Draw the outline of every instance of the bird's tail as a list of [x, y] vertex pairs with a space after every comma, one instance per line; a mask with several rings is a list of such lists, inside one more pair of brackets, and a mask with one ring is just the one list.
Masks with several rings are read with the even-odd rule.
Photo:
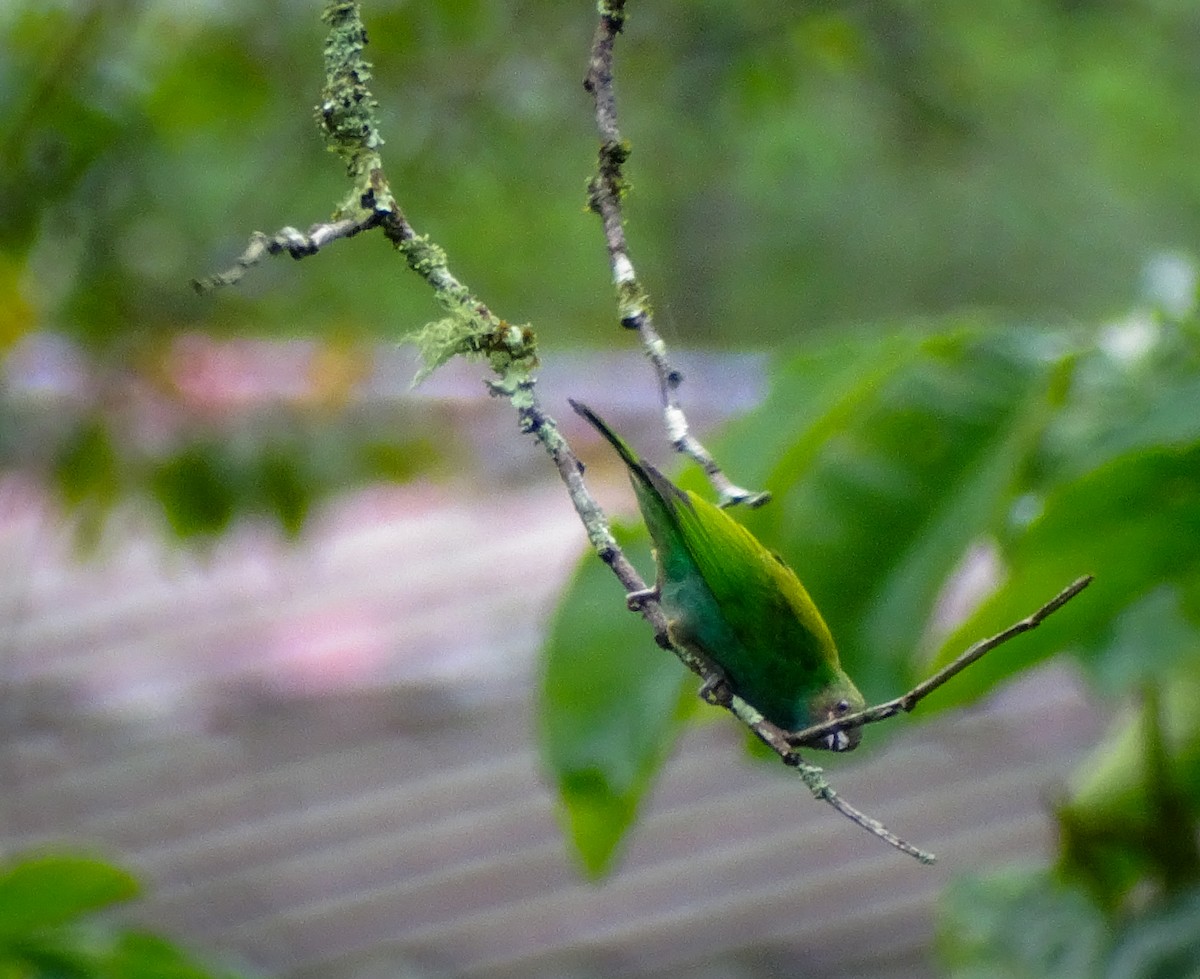
[[599, 432], [614, 448], [628, 467], [644, 479], [646, 475], [642, 462], [638, 458], [631, 447], [619, 436], [597, 415], [586, 405], [572, 399], [568, 399], [570, 405], [577, 413], [591, 423]]
[[587, 406], [568, 398], [573, 409], [592, 424], [617, 452], [629, 469], [644, 513], [648, 506], [657, 511], [664, 511], [669, 516], [680, 503], [692, 507], [688, 496], [650, 464], [638, 458], [633, 449]]

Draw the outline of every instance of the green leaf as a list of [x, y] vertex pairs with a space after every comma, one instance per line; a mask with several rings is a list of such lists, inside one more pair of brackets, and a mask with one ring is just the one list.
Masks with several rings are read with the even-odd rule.
[[1185, 447], [1200, 441], [1200, 413], [1194, 409], [1200, 402], [1200, 370], [1194, 340], [1164, 328], [1165, 333], [1142, 359], [1128, 362], [1113, 358], [1099, 345], [1080, 356], [1063, 408], [1047, 436], [1040, 466], [1041, 490], [1083, 474], [1136, 450], [1165, 446]]
[[1200, 895], [1198, 888], [1177, 895], [1171, 901], [1148, 914], [1134, 919], [1121, 931], [1104, 979], [1177, 979], [1200, 976]]
[[392, 435], [387, 438], [379, 437], [371, 438], [358, 448], [355, 465], [365, 478], [399, 483], [410, 480], [420, 474], [436, 470], [440, 462], [444, 448], [437, 447], [433, 437], [400, 442]]
[[1168, 674], [1200, 649], [1200, 632], [1195, 621], [1186, 611], [1179, 589], [1170, 584], [1162, 584], [1122, 609], [1112, 621], [1107, 641], [1099, 644], [1093, 658], [1092, 669], [1099, 686], [1104, 690], [1115, 693], [1127, 691]]
[[85, 551], [95, 546], [98, 541], [107, 516], [117, 502], [123, 489], [120, 458], [108, 427], [99, 419], [87, 422], [70, 434], [59, 448], [54, 463], [53, 476], [59, 496], [71, 511], [76, 524], [77, 541]]
[[[540, 685], [539, 730], [541, 754], [558, 787], [565, 828], [587, 874], [596, 878], [610, 870], [620, 843], [635, 818], [640, 803], [679, 734], [683, 718], [682, 697], [694, 698], [696, 683], [671, 652], [658, 648], [645, 621], [626, 609], [620, 583], [590, 550], [582, 559], [554, 617], [548, 641], [543, 649]], [[646, 571], [652, 567], [644, 533], [634, 534], [614, 527], [614, 535], [631, 560]]]
[[311, 473], [302, 470], [298, 445], [268, 446], [253, 463], [250, 485], [260, 505], [276, 518], [288, 537], [297, 538], [303, 528], [311, 508], [316, 480]]
[[88, 501], [110, 506], [118, 495], [120, 487], [118, 456], [108, 429], [101, 421], [91, 421], [68, 437], [59, 451], [54, 470], [58, 489], [67, 506], [80, 506]]
[[1176, 889], [1183, 884], [1200, 884], [1200, 858], [1194, 833], [1200, 806], [1200, 661], [1195, 656], [1158, 677], [1158, 682], [1117, 716], [1109, 733], [1071, 777], [1068, 800], [1058, 810], [1062, 841], [1061, 866], [1066, 873], [1088, 885], [1105, 905], [1115, 907], [1131, 886], [1147, 875]]
[[989, 876], [956, 878], [945, 890], [938, 903], [936, 930], [937, 949], [950, 979], [1094, 979], [1101, 976], [1111, 938], [1104, 917], [1081, 890], [1057, 885], [1047, 872], [1010, 869]]
[[106, 967], [103, 974], [111, 979], [209, 979], [214, 974], [198, 964], [186, 953], [170, 942], [155, 935], [136, 932], [121, 935], [106, 963]]
[[[927, 706], [948, 706], [973, 700], [1016, 672], [1067, 648], [1078, 652], [1087, 664], [1103, 663], [1101, 651], [1110, 647], [1116, 619], [1123, 611], [1166, 582], [1193, 582], [1200, 569], [1200, 445], [1183, 449], [1157, 448], [1129, 453], [1057, 489], [1046, 498], [1041, 515], [1008, 545], [1005, 556], [1010, 570], [1007, 582], [948, 638], [936, 656], [936, 666], [949, 661], [974, 640], [994, 633], [1029, 614], [1081, 574], [1095, 574], [1095, 582], [1079, 597], [1036, 629], [983, 659], [930, 697]], [[1111, 660], [1102, 668], [1114, 676]]]
[[0, 977], [6, 979], [96, 979], [101, 971], [101, 964], [106, 951], [96, 935], [83, 936], [72, 930], [58, 928], [18, 939], [6, 946], [0, 943]]
[[[941, 588], [970, 545], [995, 527], [1008, 509], [1015, 479], [1053, 414], [1058, 355], [1054, 338], [1034, 332], [960, 330], [933, 337], [910, 333], [801, 356], [781, 370], [766, 405], [737, 427], [719, 453], [722, 459], [736, 458], [727, 448], [739, 440], [768, 455], [787, 445], [765, 480], [776, 502], [739, 518], [796, 568], [831, 627], [848, 670], [871, 700], [895, 695], [907, 687], [918, 667], [914, 661]], [[750, 478], [733, 468], [740, 483]]]
[[84, 915], [136, 896], [138, 889], [136, 880], [129, 874], [99, 860], [73, 856], [48, 855], [25, 858], [0, 868], [0, 942], [10, 941], [13, 937], [38, 929], [62, 925]]

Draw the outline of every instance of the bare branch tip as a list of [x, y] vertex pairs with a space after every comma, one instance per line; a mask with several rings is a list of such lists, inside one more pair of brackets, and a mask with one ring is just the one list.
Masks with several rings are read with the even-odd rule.
[[1087, 588], [1095, 579], [1093, 574], [1085, 574], [1072, 583], [1062, 594], [1061, 598], [1063, 602], [1070, 600]]
[[754, 492], [740, 487], [732, 486], [721, 493], [718, 505], [723, 509], [741, 504], [750, 509], [756, 509], [770, 502], [773, 497], [769, 491]]

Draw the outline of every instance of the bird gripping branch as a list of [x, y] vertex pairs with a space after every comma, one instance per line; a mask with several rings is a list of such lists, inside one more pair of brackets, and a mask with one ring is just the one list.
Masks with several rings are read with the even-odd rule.
[[[818, 609], [792, 569], [724, 511], [691, 492], [682, 490], [642, 459], [587, 406], [571, 400], [571, 406], [600, 432], [628, 467], [636, 498], [654, 545], [658, 580], [653, 588], [627, 596], [632, 609], [649, 600], [658, 601], [667, 616], [670, 640], [719, 667], [732, 690], [781, 728], [794, 731], [849, 715], [864, 708], [866, 701], [841, 666], [834, 640]], [[833, 731], [812, 746], [838, 751], [851, 750], [861, 741], [861, 727]]]

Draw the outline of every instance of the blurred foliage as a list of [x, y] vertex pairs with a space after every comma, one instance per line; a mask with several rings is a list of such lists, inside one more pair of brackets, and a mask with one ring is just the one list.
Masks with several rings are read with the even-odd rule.
[[[696, 0], [634, 7], [617, 57], [625, 132], [632, 141], [630, 231], [643, 276], [666, 320], [693, 342], [765, 344], [825, 325], [984, 306], [1005, 314], [1047, 311], [1089, 318], [1123, 304], [1149, 251], [1200, 240], [1200, 138], [1187, 109], [1200, 98], [1200, 13], [1193, 4], [1150, 0], [1096, 3], [1002, 0], [985, 6], [905, 0], [731, 3]], [[193, 325], [239, 335], [323, 335], [332, 317], [359, 336], [393, 339], [428, 319], [434, 308], [422, 284], [398, 272], [391, 250], [374, 236], [341, 246], [301, 270], [281, 261], [232, 292], [198, 300], [185, 286], [192, 277], [228, 265], [254, 228], [303, 227], [326, 216], [341, 193], [340, 166], [324, 152], [309, 111], [320, 88], [321, 25], [314, 7], [266, 2], [173, 3], [166, 0], [16, 1], [0, 13], [0, 290], [23, 297], [29, 314], [8, 313], [0, 334], [51, 326], [105, 350]], [[391, 179], [415, 225], [447, 248], [461, 277], [512, 322], [532, 321], [548, 345], [594, 337], [598, 324], [614, 322], [601, 237], [582, 205], [595, 149], [589, 103], [581, 85], [594, 6], [544, 0], [378, 0], [365, 6]]]
[[[1200, 183], [1190, 162], [1200, 156], [1200, 137], [1183, 107], [1196, 103], [1199, 12], [1189, 4], [1149, 0], [1097, 3], [1009, 0], [986, 6], [903, 1], [734, 4], [709, 1], [636, 5], [617, 53], [624, 131], [631, 141], [629, 227], [635, 256], [669, 338], [693, 344], [775, 346], [820, 328], [980, 308], [999, 319], [1032, 312], [1087, 319], [1124, 305], [1147, 254], [1200, 241]], [[133, 435], [110, 403], [157, 373], [179, 335], [314, 337], [361, 349], [404, 336], [433, 316], [432, 295], [375, 235], [340, 244], [310, 262], [268, 262], [237, 288], [197, 298], [186, 283], [232, 262], [252, 230], [306, 225], [327, 216], [344, 192], [339, 165], [324, 151], [309, 110], [320, 88], [321, 23], [314, 8], [266, 2], [173, 3], [168, 0], [17, 0], [0, 8], [0, 351], [37, 331], [52, 331], [88, 351], [85, 385], [100, 388], [78, 432], [54, 443], [63, 460], [111, 444], [111, 467], [79, 485], [68, 472], [60, 480], [94, 537], [113, 503], [129, 493], [152, 494], [182, 535], [212, 534], [244, 512], [273, 511], [289, 534], [301, 526], [315, 496], [368, 478], [362, 467], [308, 467], [269, 432], [256, 443], [273, 459], [247, 466], [217, 457], [226, 431], [208, 430], [157, 463], [122, 471]], [[532, 321], [544, 346], [630, 337], [617, 329], [601, 233], [584, 208], [584, 185], [594, 162], [594, 132], [582, 78], [594, 7], [541, 0], [380, 0], [365, 5], [390, 178], [415, 226], [448, 249], [456, 272], [510, 322]], [[40, 432], [15, 423], [0, 433], [4, 465], [19, 465], [44, 452]], [[217, 490], [226, 475], [242, 479], [242, 488]], [[387, 449], [393, 460], [407, 451], [402, 439]], [[180, 475], [201, 489], [181, 495]]]
[[100, 541], [106, 519], [120, 502], [141, 495], [153, 500], [168, 532], [181, 541], [212, 542], [237, 518], [270, 520], [291, 538], [300, 534], [316, 500], [341, 487], [399, 480], [444, 471], [447, 450], [434, 444], [428, 421], [396, 410], [362, 408], [318, 415], [275, 404], [253, 412], [233, 426], [192, 420], [159, 444], [147, 445], [116, 428], [117, 420], [85, 413], [66, 425], [54, 440], [42, 447], [46, 472], [76, 529], [78, 541], [86, 550]]
[[1059, 808], [1060, 856], [1054, 869], [1027, 871], [1010, 868], [954, 882], [940, 898], [938, 928], [940, 950], [949, 975], [955, 979], [1048, 976], [1087, 979], [1179, 979], [1200, 975], [1200, 851], [1196, 830], [1200, 801], [1200, 729], [1197, 723], [1197, 658], [1193, 656], [1186, 676], [1166, 674], [1159, 687], [1148, 686], [1141, 705], [1119, 720], [1114, 731], [1074, 777], [1069, 800]]
[[96, 859], [65, 854], [40, 854], [11, 857], [0, 863], [0, 975], [8, 979], [209, 979], [215, 977], [233, 978], [232, 972], [213, 970], [164, 939], [144, 932], [123, 930], [106, 921], [101, 924], [94, 916], [137, 896], [138, 884], [128, 873]]
[[1144, 882], [1153, 885], [1155, 893], [1174, 893], [1194, 886], [1200, 877], [1200, 843], [1194, 830], [1200, 804], [1200, 664], [1195, 656], [1182, 668], [1162, 673], [1157, 684], [1148, 685], [1141, 704], [1130, 707], [1074, 777], [1070, 795], [1058, 810], [1062, 840], [1059, 869], [1063, 877], [1081, 883], [1104, 909], [1117, 914], [1139, 896], [1135, 889]]
[[1080, 888], [1059, 882], [1045, 872], [1008, 869], [985, 877], [956, 879], [944, 893], [938, 929], [940, 949], [949, 979], [1032, 979], [1049, 976], [1058, 979], [1186, 979], [1200, 974], [1200, 886], [1181, 892], [1152, 910], [1111, 925]]

